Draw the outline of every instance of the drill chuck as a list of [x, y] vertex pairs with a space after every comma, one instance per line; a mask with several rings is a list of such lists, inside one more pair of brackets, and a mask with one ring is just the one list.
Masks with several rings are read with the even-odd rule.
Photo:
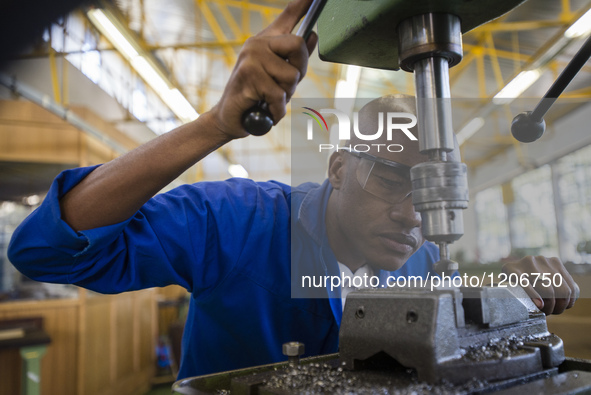
[[423, 234], [427, 240], [434, 242], [452, 242], [458, 240], [463, 234], [463, 209], [468, 207], [467, 166], [460, 162], [448, 162], [434, 161], [418, 164], [411, 169], [411, 177], [413, 189], [413, 203], [417, 211], [421, 212]]

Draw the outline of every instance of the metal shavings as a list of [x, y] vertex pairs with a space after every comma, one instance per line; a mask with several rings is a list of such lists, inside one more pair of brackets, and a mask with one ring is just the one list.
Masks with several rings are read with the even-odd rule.
[[525, 352], [522, 348], [526, 342], [538, 342], [547, 340], [550, 336], [542, 337], [529, 336], [519, 337], [514, 335], [507, 338], [497, 338], [489, 340], [489, 342], [485, 344], [476, 346], [471, 346], [463, 351], [465, 351], [463, 358], [473, 361], [480, 361], [492, 359], [505, 359], [519, 354]]
[[266, 382], [264, 393], [285, 392], [302, 395], [327, 393], [354, 394], [410, 395], [433, 394], [439, 395], [462, 394], [472, 392], [479, 388], [483, 388], [487, 383], [482, 381], [473, 380], [460, 386], [456, 386], [446, 383], [435, 385], [417, 381], [414, 371], [410, 370], [388, 376], [381, 373], [370, 372], [350, 371], [324, 363], [325, 364], [315, 364], [304, 365], [279, 371]]

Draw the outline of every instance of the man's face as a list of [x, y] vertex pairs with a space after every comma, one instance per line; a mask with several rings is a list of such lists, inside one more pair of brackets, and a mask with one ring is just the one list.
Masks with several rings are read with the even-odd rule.
[[[343, 151], [332, 156], [329, 171], [329, 178], [334, 189], [329, 202], [327, 217], [327, 227], [331, 246], [338, 260], [354, 270], [368, 262], [373, 268], [392, 271], [400, 268], [423, 243], [420, 214], [415, 211], [412, 202], [412, 196], [408, 195], [411, 190], [409, 175], [404, 176], [404, 171], [363, 155], [360, 157]], [[411, 167], [428, 159], [418, 152], [418, 142], [410, 140], [401, 133], [391, 141], [376, 141], [370, 143], [399, 144], [405, 148], [397, 153], [388, 152], [383, 145], [379, 151], [372, 149], [368, 153], [376, 157]], [[364, 126], [375, 131], [377, 127], [377, 118], [373, 126], [371, 118], [365, 121]], [[351, 145], [367, 143], [352, 139]], [[371, 172], [367, 173], [370, 166]]]

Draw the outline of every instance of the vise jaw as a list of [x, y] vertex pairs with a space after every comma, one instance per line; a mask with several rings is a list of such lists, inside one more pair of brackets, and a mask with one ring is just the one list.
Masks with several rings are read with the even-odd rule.
[[507, 379], [540, 371], [558, 366], [565, 359], [562, 340], [548, 331], [544, 314], [539, 311], [521, 288], [503, 288], [484, 287], [480, 288], [449, 288], [432, 290], [421, 288], [370, 289], [353, 292], [348, 295], [340, 330], [340, 357], [347, 369], [359, 370], [375, 357], [385, 354], [395, 361], [397, 365], [416, 370], [420, 380], [436, 383], [444, 381], [459, 383], [475, 378], [485, 379], [490, 381]]

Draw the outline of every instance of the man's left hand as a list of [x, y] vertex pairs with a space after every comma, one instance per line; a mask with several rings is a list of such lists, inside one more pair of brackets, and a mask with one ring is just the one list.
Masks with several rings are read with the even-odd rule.
[[[579, 288], [560, 260], [557, 258], [548, 258], [541, 256], [527, 256], [516, 262], [507, 263], [503, 266], [502, 271], [507, 274], [516, 273], [519, 277], [523, 274], [530, 274], [529, 286], [524, 287], [525, 290], [539, 309], [547, 315], [552, 314], [560, 314], [566, 309], [573, 307], [579, 295]], [[543, 276], [550, 279], [550, 281], [542, 281], [542, 277], [537, 277], [538, 281], [533, 281], [536, 277], [530, 275], [538, 273]], [[548, 273], [548, 277], [543, 275]]]

